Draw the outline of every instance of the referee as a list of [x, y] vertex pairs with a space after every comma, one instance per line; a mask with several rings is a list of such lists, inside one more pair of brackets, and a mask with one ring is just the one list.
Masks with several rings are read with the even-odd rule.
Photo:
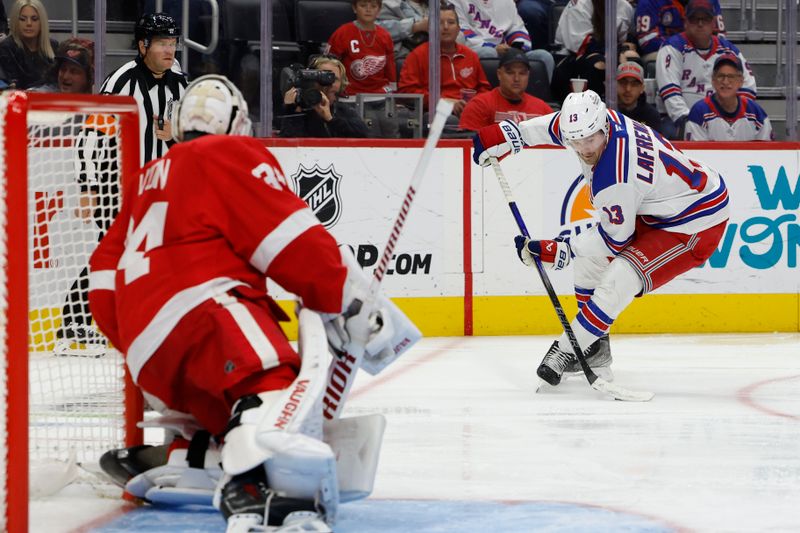
[[[133, 96], [139, 106], [140, 146], [140, 167], [166, 154], [173, 141], [171, 135], [171, 105], [180, 99], [187, 87], [187, 80], [175, 58], [180, 31], [172, 16], [162, 13], [144, 14], [136, 24], [135, 35], [139, 56], [108, 76], [100, 89], [100, 94], [117, 94]], [[99, 229], [101, 238], [117, 214], [119, 206], [119, 178], [117, 132], [113, 117], [91, 115], [86, 118], [77, 142], [75, 163], [78, 183], [81, 191], [79, 214], [82, 218], [93, 221]], [[105, 345], [92, 326], [88, 298], [89, 283], [88, 267], [84, 267], [71, 287], [62, 310], [62, 320], [54, 350], [55, 355], [88, 356], [100, 357], [105, 353]]]
[[179, 101], [187, 85], [187, 80], [174, 56], [178, 47], [180, 31], [174, 19], [165, 13], [150, 13], [142, 16], [136, 24], [135, 35], [139, 55], [136, 59], [125, 64], [106, 78], [100, 90], [100, 94], [117, 94], [133, 96], [138, 103], [140, 115], [140, 160], [141, 166], [152, 160], [164, 156], [173, 142], [171, 135], [171, 111], [173, 103]]

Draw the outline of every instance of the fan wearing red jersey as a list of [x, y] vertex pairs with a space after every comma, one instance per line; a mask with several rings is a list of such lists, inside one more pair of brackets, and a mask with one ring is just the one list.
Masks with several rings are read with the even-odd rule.
[[329, 39], [328, 52], [341, 58], [347, 70], [347, 75], [350, 82], [347, 88], [347, 95], [355, 95], [361, 93], [391, 93], [396, 87], [397, 75], [395, 63], [393, 42], [390, 33], [375, 23], [382, 6], [381, 0], [351, 0], [356, 20], [339, 27]]
[[[188, 88], [177, 109], [174, 130], [178, 144], [164, 157], [146, 164], [134, 181], [125, 184], [125, 203], [90, 260], [90, 305], [97, 325], [124, 354], [133, 380], [165, 416], [164, 424], [182, 435], [174, 441], [166, 465], [138, 449], [108, 452], [103, 469], [126, 482], [127, 491], [148, 501], [160, 503], [210, 503], [211, 497], [228, 521], [228, 531], [248, 531], [250, 527], [296, 528], [299, 522], [324, 532], [334, 520], [340, 497], [365, 497], [371, 489], [383, 427], [382, 416], [344, 420], [367, 445], [368, 487], [351, 488], [346, 481], [361, 477], [337, 470], [338, 442], [322, 442], [321, 398], [330, 357], [324, 321], [335, 323], [338, 334], [348, 337], [351, 315], [375, 310], [359, 309], [370, 283], [353, 258], [346, 256], [303, 201], [292, 192], [276, 159], [259, 141], [245, 136], [251, 130], [246, 103], [234, 85], [221, 75], [199, 77]], [[399, 331], [418, 339], [416, 328], [387, 299], [379, 297], [364, 358], [387, 356]], [[288, 318], [266, 292], [267, 277], [299, 297], [300, 354], [292, 348], [277, 322]]]

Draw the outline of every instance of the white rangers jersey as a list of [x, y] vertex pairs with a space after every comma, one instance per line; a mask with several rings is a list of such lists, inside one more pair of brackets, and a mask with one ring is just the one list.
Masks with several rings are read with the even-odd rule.
[[[720, 224], [729, 218], [728, 192], [724, 181], [716, 170], [700, 162], [692, 160], [651, 128], [609, 109], [608, 118], [610, 126], [608, 144], [594, 168], [581, 162], [584, 177], [589, 185], [591, 202], [599, 214], [600, 223], [589, 230], [582, 232], [571, 239], [572, 251], [578, 256], [616, 256], [633, 240], [637, 219], [650, 226], [673, 232], [693, 234]], [[551, 114], [519, 123], [524, 143], [531, 146], [544, 144], [564, 146], [560, 128], [561, 112]]]
[[[554, 39], [555, 43], [561, 45], [571, 52], [579, 55], [588, 39], [593, 33], [592, 19], [593, 13], [593, 5], [591, 0], [570, 0], [566, 5], [559, 19]], [[630, 28], [634, 13], [634, 9], [628, 1], [617, 2], [617, 23], [618, 41], [623, 43]]]
[[457, 13], [461, 30], [467, 46], [476, 51], [482, 47], [490, 47], [494, 48], [499, 44], [504, 43], [510, 45], [514, 43], [520, 43], [524, 51], [531, 50], [531, 40], [523, 21], [517, 12], [514, 0], [452, 0]]
[[680, 33], [669, 38], [664, 45], [659, 49], [656, 62], [656, 77], [659, 93], [670, 118], [674, 121], [687, 116], [692, 106], [713, 92], [711, 81], [714, 63], [717, 57], [724, 54], [732, 54], [738, 57], [744, 66], [744, 81], [739, 93], [750, 99], [756, 99], [756, 82], [744, 57], [736, 46], [720, 36], [712, 36], [711, 48], [705, 51], [695, 48], [688, 40], [685, 33]]
[[728, 113], [718, 104], [714, 94], [694, 104], [689, 114], [689, 118], [686, 124], [685, 140], [736, 141], [769, 141], [774, 139], [771, 123], [766, 113], [755, 101], [739, 96], [738, 109], [732, 113]]

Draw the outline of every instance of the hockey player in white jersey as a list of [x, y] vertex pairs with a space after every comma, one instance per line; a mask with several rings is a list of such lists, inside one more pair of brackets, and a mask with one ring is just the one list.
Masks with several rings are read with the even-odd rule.
[[[601, 377], [610, 378], [610, 352], [596, 349], [594, 356], [586, 350], [607, 333], [614, 321], [635, 297], [649, 293], [709, 258], [722, 237], [729, 217], [728, 190], [717, 170], [688, 157], [652, 129], [606, 108], [599, 96], [592, 91], [567, 95], [560, 112], [515, 124], [508, 121], [482, 128], [474, 138], [474, 161], [484, 167], [490, 164], [490, 156], [500, 157], [519, 152], [523, 147], [547, 144], [568, 147], [578, 156], [599, 221], [594, 227], [573, 237], [539, 240], [516, 236], [515, 241], [518, 255], [525, 265], [534, 265], [533, 256], [538, 256], [545, 267], [557, 270], [574, 263], [576, 292], [587, 297], [571, 325], [579, 344], [587, 355], [587, 362]], [[551, 346], [537, 370], [539, 377], [553, 386], [559, 384], [564, 371], [580, 370], [565, 333]]]
[[756, 81], [751, 73], [744, 57], [736, 46], [723, 37], [714, 35], [714, 8], [709, 0], [690, 0], [686, 9], [685, 31], [669, 38], [659, 50], [656, 61], [656, 77], [659, 95], [670, 118], [682, 133], [692, 105], [713, 93], [711, 80], [714, 62], [718, 56], [730, 54], [737, 55], [744, 66], [743, 83], [739, 93], [747, 98], [756, 99]]
[[738, 93], [743, 83], [743, 67], [738, 57], [732, 54], [718, 56], [715, 61], [712, 82], [714, 93], [692, 106], [686, 126], [685, 139], [696, 141], [769, 141], [774, 139], [771, 123], [765, 111], [756, 101], [746, 98]]

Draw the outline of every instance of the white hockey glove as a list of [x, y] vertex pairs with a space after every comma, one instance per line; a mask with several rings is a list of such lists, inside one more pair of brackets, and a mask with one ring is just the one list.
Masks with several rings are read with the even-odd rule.
[[[404, 313], [390, 300], [380, 293], [369, 310], [363, 304], [366, 299], [369, 285], [369, 281], [349, 249], [342, 248], [343, 261], [348, 268], [348, 276], [344, 293], [345, 312], [338, 315], [326, 315], [325, 326], [329, 344], [334, 354], [340, 355], [347, 351], [348, 345], [353, 337], [366, 338], [365, 353], [361, 368], [375, 376], [422, 338], [422, 334]], [[364, 328], [368, 330], [355, 332], [354, 328]], [[363, 313], [367, 313], [365, 321]]]
[[473, 136], [473, 143], [474, 147], [473, 158], [474, 162], [485, 168], [491, 164], [489, 158], [493, 156], [501, 159], [510, 153], [515, 154], [519, 152], [525, 145], [519, 127], [512, 121], [505, 120], [497, 124], [494, 124], [480, 128], [477, 133]]
[[515, 236], [515, 244], [519, 258], [527, 266], [534, 266], [534, 256], [538, 256], [544, 267], [548, 269], [556, 270], [560, 270], [567, 266], [574, 255], [569, 244], [569, 239], [559, 238], [552, 240], [533, 240], [522, 235]]
[[216, 486], [222, 474], [219, 451], [215, 444], [207, 439], [209, 433], [205, 433], [206, 438], [193, 439], [189, 447], [175, 448], [170, 452], [167, 464], [150, 469], [130, 479], [125, 486], [125, 490], [132, 495], [154, 504], [182, 506], [180, 505], [211, 505]]

